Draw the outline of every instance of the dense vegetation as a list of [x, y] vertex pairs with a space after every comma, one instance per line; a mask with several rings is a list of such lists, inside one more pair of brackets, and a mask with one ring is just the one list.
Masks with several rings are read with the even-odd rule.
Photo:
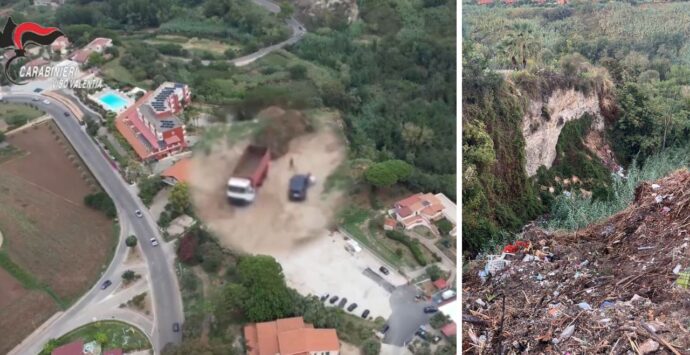
[[[615, 104], [604, 115], [607, 125], [606, 138], [613, 148], [617, 161], [627, 168], [634, 163], [643, 168], [650, 158], [667, 149], [683, 146], [690, 135], [690, 75], [690, 44], [688, 40], [690, 8], [687, 3], [652, 4], [642, 1], [637, 3], [583, 3], [554, 7], [525, 4], [516, 7], [496, 6], [488, 7], [465, 4], [463, 29], [464, 41], [463, 108], [464, 114], [463, 151], [465, 155], [463, 198], [463, 229], [470, 251], [477, 251], [492, 244], [543, 212], [551, 212], [551, 226], [580, 226], [591, 218], [574, 217], [587, 203], [593, 206], [617, 205], [619, 189], [603, 166], [591, 160], [592, 154], [580, 142], [588, 130], [585, 123], [567, 125], [558, 143], [559, 156], [550, 171], [541, 170], [536, 179], [527, 179], [523, 170], [524, 158], [514, 153], [523, 151], [520, 120], [523, 112], [515, 90], [537, 99], [546, 92], [543, 85], [535, 85], [535, 78], [554, 77], [549, 72], [572, 80], [556, 81], [556, 85], [613, 97]], [[540, 188], [544, 182], [557, 176], [570, 176], [576, 170], [594, 196], [564, 196], [558, 188], [555, 194], [545, 193]], [[512, 70], [510, 75], [498, 75], [495, 70]], [[573, 77], [573, 68], [589, 67]], [[606, 217], [606, 213], [598, 213], [598, 218]]]

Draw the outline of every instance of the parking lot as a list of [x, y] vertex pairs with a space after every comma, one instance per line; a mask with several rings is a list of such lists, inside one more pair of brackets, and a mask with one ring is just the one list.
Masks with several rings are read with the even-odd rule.
[[274, 255], [282, 266], [289, 286], [295, 288], [302, 294], [312, 294], [321, 296], [327, 294], [347, 298], [347, 306], [356, 301], [358, 307], [351, 313], [359, 315], [366, 309], [370, 310], [370, 317], [375, 318], [379, 316], [387, 319], [392, 313], [390, 301], [392, 287], [403, 285], [407, 282], [405, 278], [393, 271], [393, 267], [388, 267], [390, 275], [383, 275], [379, 270], [383, 263], [365, 248], [356, 253], [351, 253], [346, 250], [347, 242], [341, 234], [334, 232], [333, 234], [313, 239], [293, 249], [288, 253]]

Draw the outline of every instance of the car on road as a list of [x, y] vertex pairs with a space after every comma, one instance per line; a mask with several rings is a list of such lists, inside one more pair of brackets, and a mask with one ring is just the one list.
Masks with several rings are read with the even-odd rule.
[[177, 323], [173, 323], [173, 328], [172, 326], [173, 332], [179, 332], [180, 328], [179, 323], [175, 322]]
[[64, 112], [64, 116], [67, 117], [71, 116], [70, 115], [68, 112]]
[[322, 301], [322, 302], [326, 300], [327, 300], [330, 295], [328, 294], [324, 294], [326, 295], [321, 296], [320, 301]]
[[415, 335], [419, 336], [421, 339], [426, 340], [428, 339], [427, 333], [426, 331], [422, 329], [418, 329], [415, 333]]
[[51, 102], [47, 100], [43, 100], [43, 103], [47, 105], [51, 104], [49, 103]]
[[347, 303], [347, 298], [342, 298], [338, 305], [339, 308], [343, 308]]
[[136, 209], [135, 214], [138, 218], [142, 218], [143, 216], [143, 212], [142, 214], [141, 210], [137, 210]]
[[338, 302], [339, 297], [336, 295], [334, 295], [334, 296], [330, 298], [329, 302], [330, 304], [334, 304], [337, 300]]
[[439, 309], [434, 306], [428, 306], [424, 307], [423, 311], [428, 314], [429, 313], [434, 313], [438, 311], [438, 310]]
[[159, 245], [159, 243], [156, 238], [150, 238], [151, 245], [154, 246], [154, 247]]
[[32, 92], [39, 93], [44, 90], [41, 88], [37, 88], [33, 90], [34, 91]]
[[347, 310], [351, 312], [352, 311], [358, 307], [357, 303], [352, 303], [351, 305], [347, 307]]
[[362, 313], [361, 317], [366, 319], [370, 313], [370, 312], [368, 309], [366, 310]]
[[382, 327], [381, 332], [381, 333], [385, 334], [388, 331], [390, 327], [388, 324], [386, 324]]
[[379, 271], [385, 275], [389, 275], [389, 271], [386, 267], [382, 266], [379, 269]]
[[109, 287], [112, 283], [110, 280], [107, 280], [103, 282], [101, 286], [101, 289], [104, 290]]

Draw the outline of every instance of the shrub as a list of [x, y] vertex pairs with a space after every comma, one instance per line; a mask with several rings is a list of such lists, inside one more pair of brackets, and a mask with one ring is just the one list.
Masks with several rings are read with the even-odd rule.
[[131, 235], [126, 238], [125, 242], [128, 247], [132, 247], [136, 246], [138, 241], [136, 237], [137, 236]]
[[98, 192], [85, 196], [84, 201], [86, 205], [92, 208], [102, 211], [107, 217], [112, 218], [116, 217], [116, 209], [114, 204], [111, 198], [104, 192]]
[[398, 231], [386, 231], [385, 235], [389, 238], [397, 241], [401, 243], [407, 247], [411, 252], [416, 261], [422, 266], [427, 266], [427, 261], [421, 249], [419, 241], [412, 239], [403, 233]]

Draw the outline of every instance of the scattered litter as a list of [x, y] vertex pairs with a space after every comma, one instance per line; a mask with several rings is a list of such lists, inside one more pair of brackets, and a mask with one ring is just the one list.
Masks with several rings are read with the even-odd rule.
[[615, 302], [613, 301], [606, 300], [601, 304], [600, 309], [604, 309], [611, 308], [615, 306]]
[[578, 304], [578, 307], [583, 310], [592, 310], [592, 308], [589, 304], [585, 302], [582, 302]]
[[[481, 316], [485, 324], [464, 323], [462, 327], [463, 348], [473, 346], [468, 331], [485, 336], [485, 353], [491, 353], [498, 342], [507, 353], [564, 354], [690, 354], [690, 202], [690, 171], [679, 170], [658, 181], [641, 183], [635, 190], [634, 200], [626, 209], [603, 221], [574, 231], [545, 231], [536, 224], [522, 229], [519, 238], [529, 246], [513, 244], [517, 250], [513, 261], [503, 256], [503, 261], [471, 261], [468, 266], [471, 271], [463, 275], [463, 299], [473, 300], [482, 299], [488, 294], [505, 294], [505, 307], [485, 301], [487, 308], [473, 301], [463, 304], [463, 313]], [[479, 354], [477, 347], [466, 354]], [[503, 319], [504, 329], [498, 331]]]
[[643, 354], [647, 354], [652, 353], [658, 350], [659, 348], [659, 343], [651, 339], [649, 339], [642, 343], [639, 347], [639, 351]]
[[485, 306], [486, 308], [486, 303], [480, 299], [477, 299], [475, 302], [479, 305], [484, 308]]
[[677, 275], [680, 271], [682, 267], [681, 264], [677, 264], [674, 268], [672, 272]]

